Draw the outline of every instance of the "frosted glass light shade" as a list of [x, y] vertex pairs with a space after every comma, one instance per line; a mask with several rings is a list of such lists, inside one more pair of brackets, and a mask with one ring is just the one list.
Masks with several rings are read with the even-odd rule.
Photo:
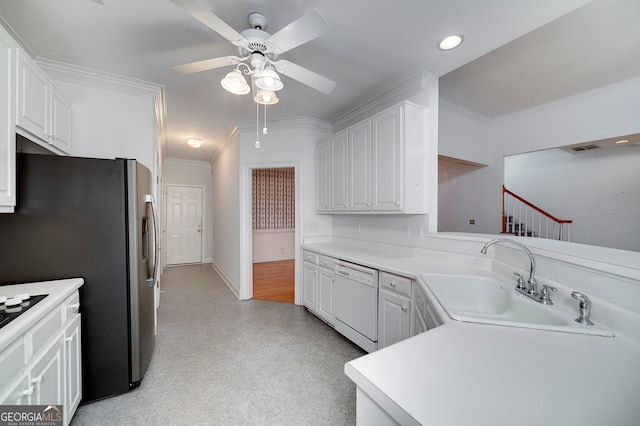
[[223, 88], [231, 93], [238, 95], [242, 95], [246, 94], [250, 92], [250, 87], [241, 72], [237, 70], [233, 70], [227, 74], [221, 82]]
[[263, 89], [259, 89], [254, 99], [258, 103], [264, 105], [273, 105], [279, 102], [279, 100], [275, 93], [275, 92]]
[[276, 91], [281, 90], [284, 86], [278, 75], [274, 70], [270, 68], [266, 68], [258, 75], [255, 81], [256, 86], [259, 88], [271, 91]]

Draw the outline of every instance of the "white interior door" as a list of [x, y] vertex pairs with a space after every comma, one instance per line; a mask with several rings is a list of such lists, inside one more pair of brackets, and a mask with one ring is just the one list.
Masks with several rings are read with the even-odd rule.
[[166, 194], [167, 248], [166, 263], [170, 265], [189, 263], [198, 263], [202, 261], [202, 187], [176, 186], [168, 185]]

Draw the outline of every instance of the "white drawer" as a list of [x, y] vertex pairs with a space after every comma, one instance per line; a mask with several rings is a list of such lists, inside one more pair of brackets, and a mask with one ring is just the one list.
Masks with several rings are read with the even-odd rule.
[[62, 303], [63, 318], [62, 320], [64, 325], [72, 321], [79, 314], [80, 310], [80, 303], [78, 290], [70, 296]]
[[412, 297], [412, 280], [408, 278], [395, 275], [384, 272], [380, 272], [380, 286], [388, 290], [393, 291], [406, 296], [410, 298]]
[[56, 308], [27, 332], [25, 336], [26, 342], [31, 342], [31, 352], [26, 354], [28, 357], [32, 357], [38, 354], [41, 349], [50, 341], [54, 338], [57, 337], [61, 330], [63, 324], [62, 319], [63, 315], [62, 310], [58, 305]]
[[20, 337], [0, 353], [0, 389], [3, 389], [22, 372], [26, 364], [25, 361], [25, 348], [23, 338]]
[[318, 263], [321, 267], [333, 270], [335, 270], [335, 265], [336, 259], [329, 257], [320, 255], [319, 258]]
[[304, 261], [310, 262], [316, 264], [317, 266], [318, 262], [318, 255], [315, 253], [310, 252], [306, 251], [303, 251], [303, 257]]

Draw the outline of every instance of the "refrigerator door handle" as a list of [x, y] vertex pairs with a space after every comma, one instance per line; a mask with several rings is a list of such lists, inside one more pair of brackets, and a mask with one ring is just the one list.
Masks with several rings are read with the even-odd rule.
[[153, 226], [154, 234], [154, 245], [153, 272], [151, 277], [147, 278], [147, 284], [149, 288], [153, 288], [155, 286], [155, 282], [157, 274], [158, 261], [159, 253], [159, 239], [157, 219], [153, 195], [147, 194], [144, 198], [144, 202], [150, 204], [151, 209]]

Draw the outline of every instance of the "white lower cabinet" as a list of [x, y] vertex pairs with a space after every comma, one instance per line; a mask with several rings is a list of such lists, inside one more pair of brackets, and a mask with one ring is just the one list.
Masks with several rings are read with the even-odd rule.
[[434, 328], [443, 324], [428, 298], [426, 292], [421, 285], [415, 285], [414, 296], [414, 327], [412, 335], [415, 335]]
[[310, 252], [304, 250], [303, 255], [303, 305], [308, 308], [311, 312], [329, 324], [334, 325], [333, 306], [333, 287], [335, 279], [335, 259]]
[[[317, 256], [313, 255], [315, 261], [311, 261], [306, 259], [303, 263], [303, 305], [309, 309], [315, 312], [317, 308], [317, 282], [318, 268], [316, 263], [317, 261]], [[308, 253], [304, 257], [310, 256]]]
[[319, 260], [318, 277], [318, 297], [317, 314], [325, 321], [333, 325], [334, 321], [333, 306], [333, 289], [335, 278], [335, 259], [324, 256], [320, 256]]
[[379, 279], [379, 300], [378, 323], [378, 350], [408, 338], [411, 336], [411, 331], [412, 293], [413, 283], [411, 279], [384, 272], [380, 272]]
[[82, 394], [81, 333], [81, 317], [78, 313], [74, 318], [67, 322], [68, 324], [65, 329], [64, 336], [65, 386], [64, 410], [65, 424], [69, 424], [73, 415], [79, 406]]
[[0, 375], [0, 405], [56, 405], [64, 407], [61, 416], [65, 425], [69, 424], [82, 396], [81, 387], [81, 356], [79, 298], [77, 291], [61, 304], [57, 306], [0, 353], [0, 363], [2, 367]]

